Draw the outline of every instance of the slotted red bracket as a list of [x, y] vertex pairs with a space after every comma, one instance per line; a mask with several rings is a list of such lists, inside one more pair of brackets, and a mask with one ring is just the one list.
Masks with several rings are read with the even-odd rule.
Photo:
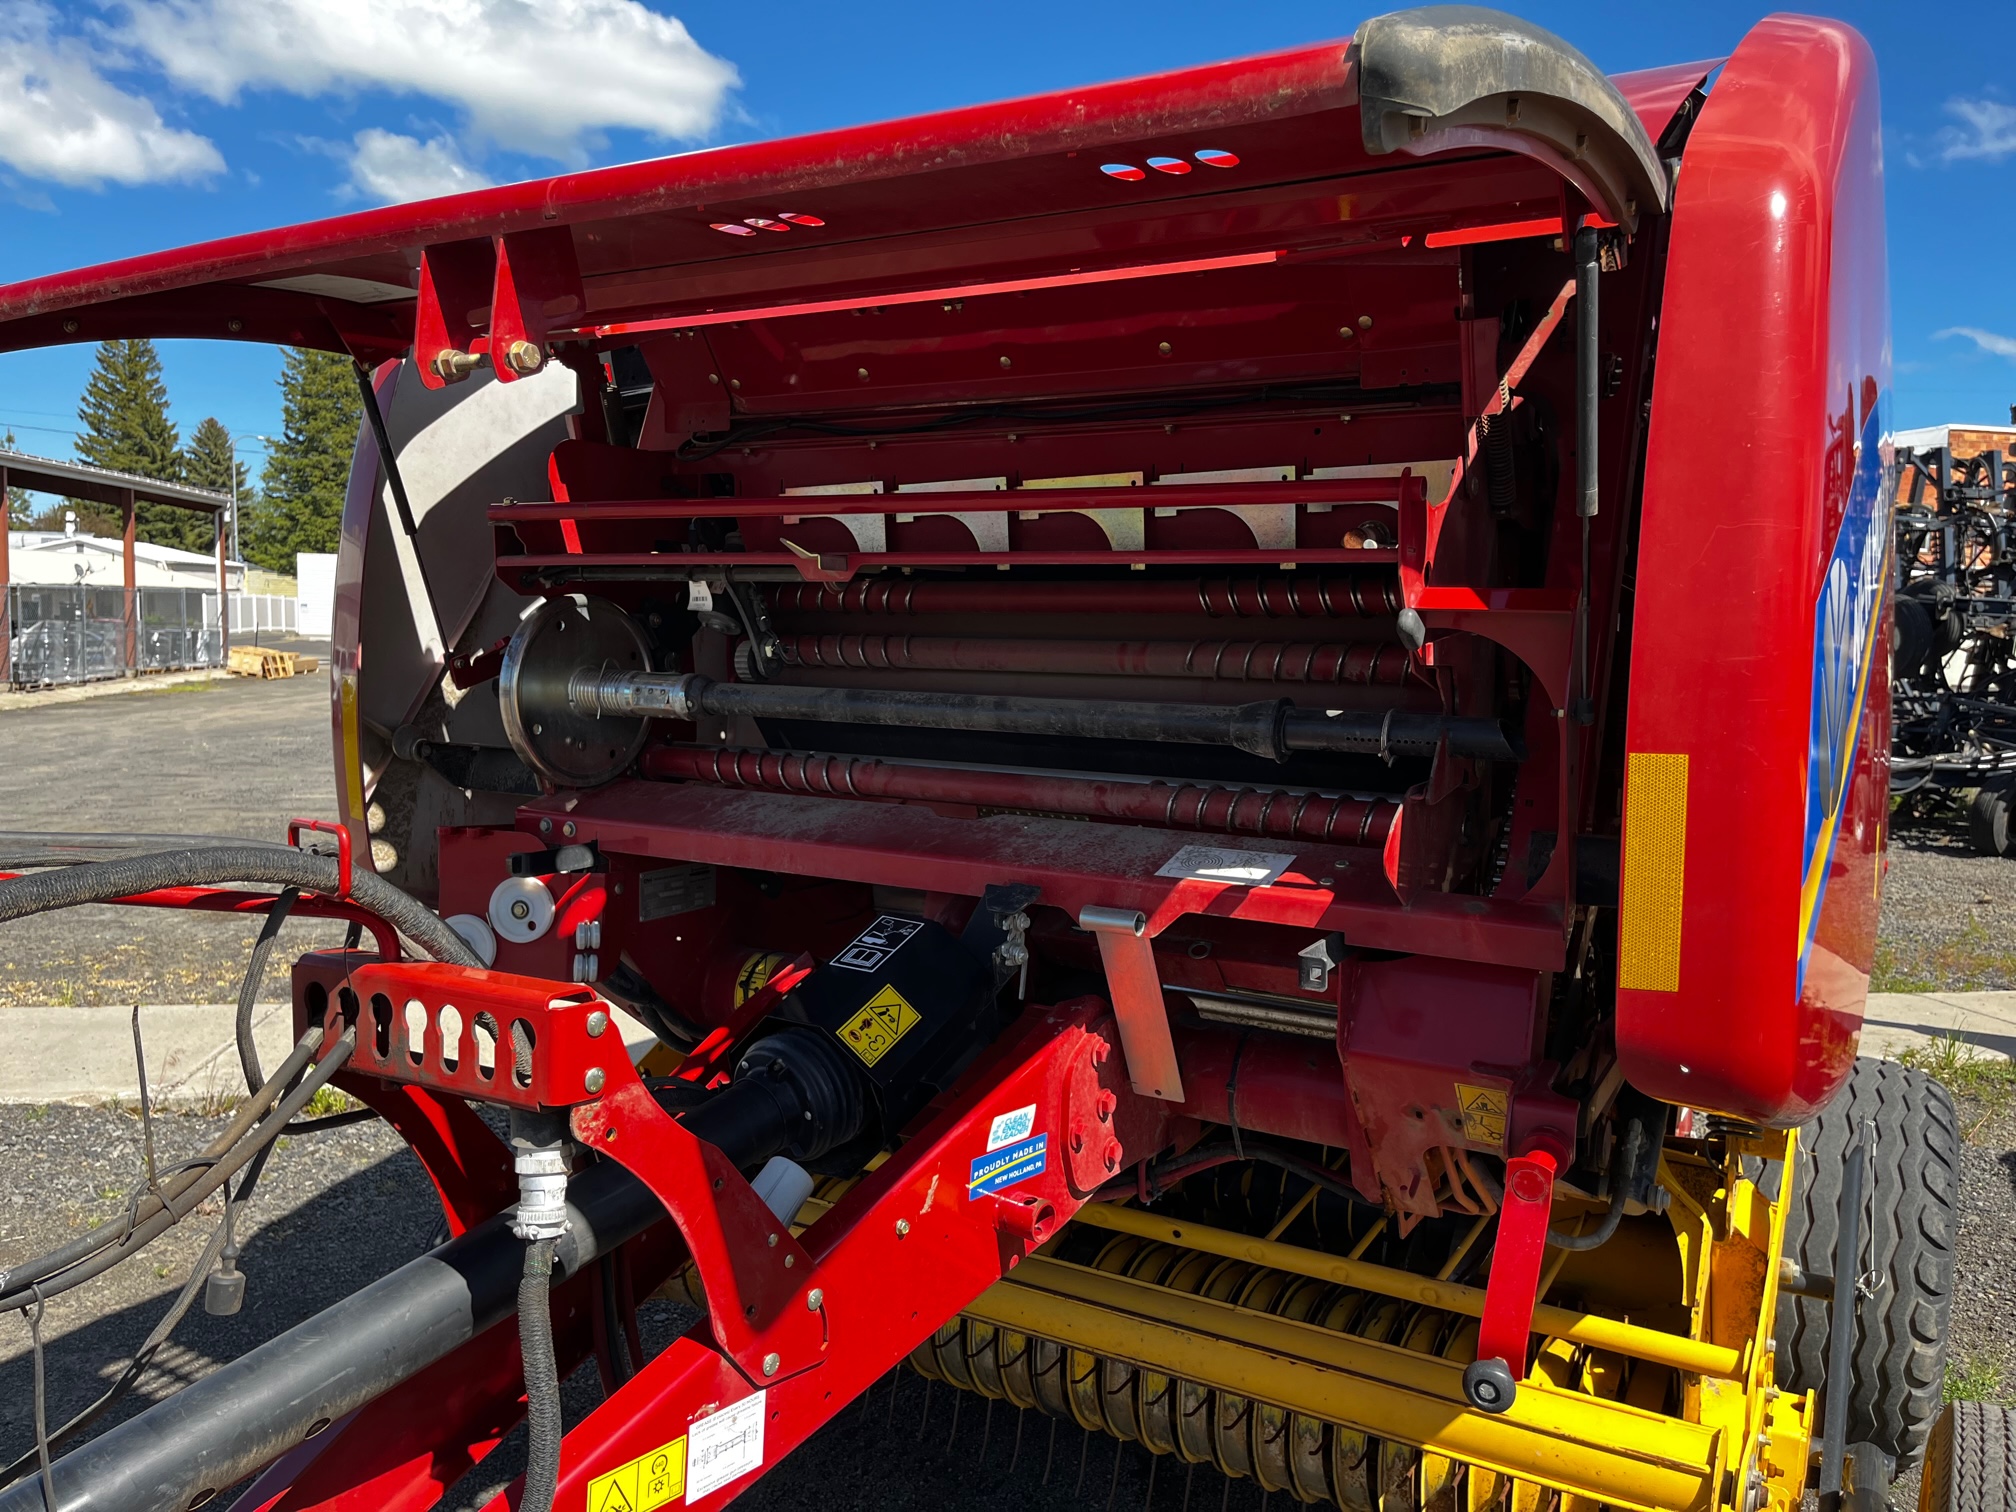
[[[358, 1023], [357, 1043], [346, 1074], [426, 1087], [452, 1096], [523, 1108], [564, 1108], [593, 1097], [620, 1072], [634, 1075], [621, 1037], [591, 988], [429, 961], [389, 964], [338, 951], [304, 954], [293, 969], [296, 1034], [319, 1022], [332, 1042], [348, 1020]], [[516, 1064], [513, 1041], [521, 1024], [531, 1035], [532, 1053], [527, 1067]]]

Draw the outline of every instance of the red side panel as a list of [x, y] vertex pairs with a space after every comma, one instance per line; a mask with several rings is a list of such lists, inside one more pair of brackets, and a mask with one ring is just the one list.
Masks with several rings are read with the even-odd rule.
[[1619, 967], [1618, 1050], [1631, 1081], [1665, 1099], [1777, 1124], [1797, 1122], [1832, 1095], [1853, 1060], [1874, 948], [1887, 777], [1887, 518], [1880, 504], [1887, 465], [1888, 320], [1876, 68], [1866, 42], [1836, 22], [1778, 15], [1757, 26], [1727, 64], [1688, 143], [1676, 199], [1646, 470], [1631, 665]]

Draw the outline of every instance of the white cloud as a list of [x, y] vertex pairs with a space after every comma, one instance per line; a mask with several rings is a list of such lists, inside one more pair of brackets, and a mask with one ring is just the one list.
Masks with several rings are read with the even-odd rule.
[[1947, 328], [1934, 333], [1935, 339], [1962, 337], [1973, 341], [1982, 352], [2016, 361], [2016, 338], [1976, 328], [1963, 326]]
[[222, 171], [225, 163], [214, 145], [201, 135], [167, 125], [152, 102], [120, 89], [99, 71], [99, 62], [78, 39], [55, 35], [50, 9], [36, 4], [0, 3], [0, 161], [31, 177], [84, 187], [198, 179]]
[[357, 133], [348, 160], [352, 191], [385, 203], [412, 201], [486, 187], [491, 181], [465, 161], [455, 142], [445, 135], [425, 140], [372, 127]]
[[681, 23], [632, 0], [123, 0], [127, 20], [118, 39], [151, 56], [176, 83], [228, 104], [246, 90], [274, 89], [302, 96], [379, 89], [440, 99], [466, 111], [473, 139], [578, 164], [606, 127], [634, 128], [663, 138], [694, 139], [710, 131], [737, 76], [733, 66], [701, 49]]
[[1957, 98], [1946, 102], [1946, 112], [1962, 121], [1962, 126], [1945, 128], [1939, 135], [1942, 159], [1948, 162], [1963, 160], [1997, 161], [2016, 154], [2016, 108], [1994, 100]]

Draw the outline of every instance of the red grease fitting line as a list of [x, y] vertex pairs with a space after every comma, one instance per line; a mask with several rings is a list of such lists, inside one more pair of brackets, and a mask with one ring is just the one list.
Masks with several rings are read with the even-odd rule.
[[1005, 614], [1098, 613], [1201, 615], [1212, 618], [1265, 618], [1379, 617], [1396, 614], [1402, 605], [1397, 576], [1387, 572], [1344, 575], [1117, 583], [964, 582], [866, 581], [845, 585], [789, 584], [775, 590], [771, 606], [778, 612], [913, 615], [947, 613], [1001, 613]]
[[647, 777], [712, 782], [720, 785], [820, 796], [897, 799], [1123, 820], [1178, 829], [1267, 836], [1366, 847], [1382, 846], [1399, 811], [1396, 803], [1384, 799], [1330, 798], [1313, 793], [1101, 780], [978, 770], [913, 767], [842, 755], [660, 746], [646, 751], [641, 764]]
[[1282, 260], [1285, 252], [1271, 251], [1176, 261], [974, 284], [955, 285], [895, 293], [867, 294], [844, 298], [727, 310], [714, 310], [671, 318], [613, 323], [586, 328], [588, 333], [599, 336], [633, 335], [671, 329], [686, 329], [736, 322], [840, 312], [1052, 289], [1266, 265]]
[[1507, 240], [1562, 235], [1562, 221], [1559, 214], [1530, 220], [1428, 232], [1423, 239], [1427, 248], [1434, 248], [1469, 245]]
[[874, 635], [807, 634], [782, 637], [782, 653], [787, 666], [830, 668], [1139, 676], [1240, 681], [1322, 683], [1395, 686], [1405, 681], [1410, 658], [1400, 643], [1367, 642], [1155, 641], [949, 638]]

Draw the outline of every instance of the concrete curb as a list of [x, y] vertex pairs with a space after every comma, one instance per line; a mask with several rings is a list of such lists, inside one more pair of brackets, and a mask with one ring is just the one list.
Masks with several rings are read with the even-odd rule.
[[1959, 1039], [1984, 1055], [2016, 1060], [2016, 991], [1912, 994], [1872, 993], [1869, 997], [1861, 1043], [1862, 1053], [1894, 1058], [1908, 1048], [1923, 1047], [1939, 1039]]
[[0, 691], [0, 710], [42, 708], [116, 695], [165, 690], [174, 687], [228, 680], [233, 674], [222, 668], [194, 668], [181, 671], [154, 673], [132, 678], [125, 677], [22, 691]]
[[[0, 1006], [0, 1103], [137, 1101], [138, 1088], [131, 1034], [131, 1006]], [[232, 1101], [244, 1091], [234, 1040], [235, 1005], [143, 1005], [140, 1016], [151, 1097], [164, 1106]], [[1945, 1038], [1960, 1038], [1983, 1054], [2016, 1059], [2016, 992], [1870, 995], [1860, 1052], [1890, 1058]], [[270, 1070], [292, 1049], [290, 1005], [272, 1002], [255, 1010], [255, 1038], [263, 1065]], [[634, 1059], [655, 1042], [641, 1023], [613, 1007], [612, 1014]]]
[[[139, 1090], [131, 1029], [132, 1007], [0, 1006], [0, 1104], [96, 1103], [114, 1100], [138, 1102]], [[233, 1101], [245, 1092], [235, 1039], [236, 1007], [232, 1004], [141, 1006], [140, 1019], [150, 1099], [159, 1106], [191, 1106]], [[263, 1067], [270, 1073], [293, 1047], [291, 1005], [273, 1002], [255, 1009], [254, 1035]], [[634, 1060], [656, 1043], [649, 1030], [629, 1015], [612, 1007], [611, 1013]]]

